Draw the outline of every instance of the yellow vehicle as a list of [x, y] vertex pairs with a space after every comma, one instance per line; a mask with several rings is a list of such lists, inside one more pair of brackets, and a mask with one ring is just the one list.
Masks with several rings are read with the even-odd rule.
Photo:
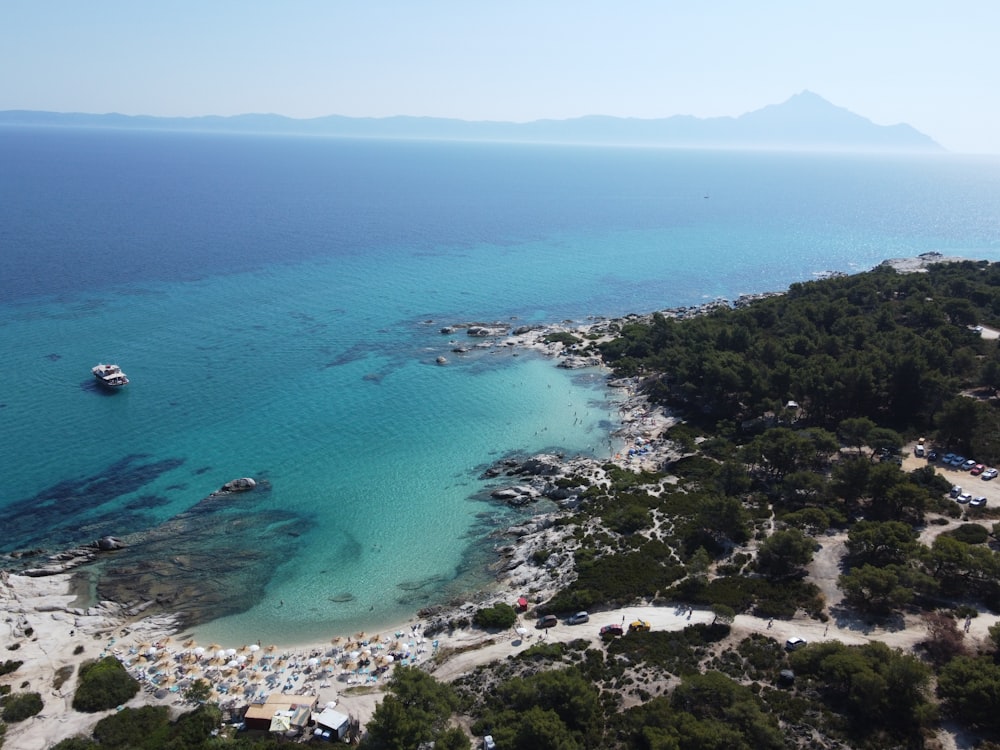
[[629, 628], [629, 632], [636, 632], [645, 631], [647, 632], [651, 630], [651, 626], [649, 622], [641, 620], [637, 620], [630, 623]]

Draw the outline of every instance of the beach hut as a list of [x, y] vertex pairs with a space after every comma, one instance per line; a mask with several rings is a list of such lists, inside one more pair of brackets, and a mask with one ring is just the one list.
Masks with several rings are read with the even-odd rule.
[[335, 739], [340, 740], [344, 738], [348, 730], [349, 724], [349, 716], [338, 712], [331, 707], [327, 707], [321, 713], [313, 713], [312, 718], [318, 729], [322, 730], [322, 735], [324, 739]]
[[289, 729], [301, 729], [307, 724], [312, 711], [316, 708], [317, 700], [316, 696], [287, 695], [280, 693], [272, 693], [267, 698], [266, 702], [250, 704], [244, 716], [244, 723], [247, 729], [270, 730], [272, 717], [280, 713], [287, 713], [289, 720]]

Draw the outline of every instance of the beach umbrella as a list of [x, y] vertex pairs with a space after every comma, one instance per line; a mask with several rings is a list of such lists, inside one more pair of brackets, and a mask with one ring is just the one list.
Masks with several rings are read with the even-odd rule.
[[344, 664], [344, 670], [349, 671], [355, 671], [358, 667], [357, 661], [349, 661]]
[[359, 641], [363, 641], [365, 639], [366, 635], [365, 631], [360, 631], [354, 635], [354, 638]]
[[248, 659], [245, 655], [239, 654], [235, 659], [236, 663], [239, 664], [245, 664], [248, 660]]
[[216, 643], [212, 643], [208, 648], [212, 651], [216, 651], [222, 648], [221, 645], [220, 645]]
[[519, 627], [517, 628], [516, 629], [516, 633], [523, 636], [527, 633], [527, 629], [523, 627]]
[[307, 663], [310, 666], [317, 666], [319, 663], [319, 659], [315, 658], [310, 658]]
[[338, 635], [331, 640], [331, 644], [334, 645], [340, 645], [344, 640], [343, 636]]
[[266, 650], [269, 652], [273, 652], [276, 650], [276, 646], [272, 644], [268, 646]]
[[218, 649], [215, 653], [216, 658], [221, 660], [226, 658], [228, 654], [227, 653], [224, 649]]
[[376, 643], [381, 641], [382, 637], [381, 634], [376, 634], [372, 637], [371, 641]]
[[237, 650], [233, 648], [228, 648], [230, 649], [226, 649], [225, 654], [228, 657], [232, 657], [236, 655], [237, 651]]
[[193, 639], [189, 639], [185, 641], [184, 641], [182, 645], [186, 648], [191, 648], [195, 646], [196, 646], [196, 641]]
[[196, 658], [201, 658], [206, 653], [206, 649], [202, 647], [194, 647], [193, 652]]
[[249, 648], [250, 651], [255, 653], [260, 650], [260, 646], [257, 644], [251, 644]]
[[356, 650], [352, 650], [348, 655], [351, 660], [356, 660], [361, 656], [361, 652]]

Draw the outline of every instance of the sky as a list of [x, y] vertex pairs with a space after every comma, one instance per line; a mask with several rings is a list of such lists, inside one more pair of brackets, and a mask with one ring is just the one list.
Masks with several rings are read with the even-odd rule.
[[598, 114], [634, 118], [738, 116], [809, 90], [880, 125], [908, 123], [953, 152], [1000, 155], [1000, 0], [715, 0], [616, 0], [274, 0], [1, 0], [0, 5], [0, 109], [183, 116], [275, 113], [297, 118], [331, 115], [378, 117], [404, 115], [521, 122]]

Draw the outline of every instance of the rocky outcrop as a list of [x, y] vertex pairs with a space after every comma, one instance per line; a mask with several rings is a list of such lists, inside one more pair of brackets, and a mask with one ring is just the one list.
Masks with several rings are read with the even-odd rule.
[[[521, 483], [504, 485], [495, 489], [490, 493], [491, 497], [517, 507], [545, 498], [554, 502], [564, 509], [575, 509], [581, 502], [580, 497], [592, 481], [600, 481], [604, 474], [599, 462], [587, 457], [575, 457], [567, 460], [557, 454], [539, 454], [521, 459], [510, 456], [500, 460], [485, 470], [480, 478], [519, 477], [525, 479]], [[590, 481], [580, 477], [591, 477]]]
[[591, 367], [600, 367], [603, 363], [601, 357], [596, 355], [592, 356], [569, 355], [562, 358], [556, 366], [566, 369], [579, 369]]
[[104, 536], [95, 543], [99, 551], [111, 551], [121, 549], [125, 546], [125, 543], [118, 539], [112, 536]]
[[506, 335], [508, 330], [506, 326], [501, 327], [491, 326], [473, 325], [468, 328], [466, 332], [469, 337], [476, 337], [483, 338], [493, 336], [502, 336]]
[[525, 505], [538, 500], [541, 496], [541, 492], [533, 487], [524, 485], [506, 487], [495, 490], [490, 495], [496, 499], [503, 500], [509, 504], [516, 507]]
[[253, 478], [245, 477], [232, 480], [226, 483], [218, 490], [217, 494], [226, 493], [244, 492], [252, 490], [256, 488], [257, 484]]

